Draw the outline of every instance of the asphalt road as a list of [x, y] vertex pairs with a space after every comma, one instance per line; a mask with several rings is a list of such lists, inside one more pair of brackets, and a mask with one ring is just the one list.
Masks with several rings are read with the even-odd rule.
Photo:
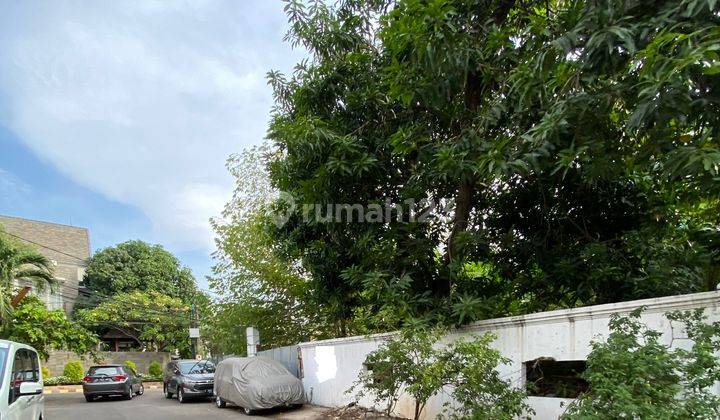
[[319, 407], [305, 406], [301, 409], [283, 410], [276, 410], [260, 413], [249, 417], [243, 414], [240, 408], [229, 406], [223, 409], [217, 408], [211, 400], [192, 401], [182, 404], [175, 399], [167, 400], [160, 390], [147, 390], [144, 395], [136, 397], [129, 401], [118, 398], [100, 399], [90, 403], [86, 402], [82, 393], [50, 394], [45, 396], [45, 417], [49, 420], [145, 420], [218, 419], [233, 419], [238, 420], [251, 419], [255, 420], [268, 419], [280, 419], [307, 420], [324, 418], [319, 414], [323, 411]]

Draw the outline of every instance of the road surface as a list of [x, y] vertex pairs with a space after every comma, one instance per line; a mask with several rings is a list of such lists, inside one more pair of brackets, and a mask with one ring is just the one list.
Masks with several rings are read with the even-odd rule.
[[182, 404], [175, 399], [170, 400], [166, 399], [160, 390], [147, 390], [144, 395], [136, 397], [129, 401], [119, 398], [99, 399], [91, 403], [86, 402], [82, 393], [51, 394], [45, 396], [45, 417], [50, 420], [92, 420], [96, 419], [109, 420], [172, 420], [195, 419], [218, 419], [251, 420], [274, 419], [303, 420], [322, 419], [322, 408], [306, 406], [300, 409], [284, 410], [276, 410], [260, 413], [249, 417], [243, 414], [241, 408], [230, 406], [219, 410], [211, 400], [192, 401]]

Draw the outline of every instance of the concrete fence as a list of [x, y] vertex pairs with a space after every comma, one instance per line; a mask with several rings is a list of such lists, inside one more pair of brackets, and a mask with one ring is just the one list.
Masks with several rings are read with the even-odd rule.
[[122, 364], [126, 361], [131, 361], [135, 363], [138, 369], [139, 373], [147, 374], [149, 367], [152, 362], [159, 362], [163, 368], [170, 360], [170, 354], [166, 352], [99, 352], [97, 362], [86, 356], [80, 356], [72, 352], [64, 351], [53, 351], [46, 362], [41, 364], [49, 369], [50, 376], [57, 376], [62, 375], [65, 366], [68, 362], [79, 360], [81, 361], [85, 370], [90, 366], [97, 363], [108, 364]]
[[[663, 342], [674, 347], [686, 347], [691, 344], [676, 325], [672, 324], [664, 315], [670, 311], [703, 308], [710, 321], [720, 320], [720, 291], [634, 301], [554, 311], [480, 321], [448, 335], [443, 341], [449, 342], [460, 338], [491, 331], [499, 338], [492, 345], [512, 361], [507, 365], [503, 365], [498, 368], [501, 377], [518, 387], [525, 387], [528, 367], [541, 360], [575, 363], [585, 361], [591, 349], [591, 340], [606, 338], [609, 332], [608, 323], [610, 316], [615, 313], [627, 313], [639, 307], [646, 307], [641, 319], [651, 328], [663, 332]], [[357, 378], [360, 371], [367, 368], [363, 364], [367, 355], [376, 349], [393, 334], [369, 335], [303, 343], [298, 345], [301, 355], [300, 371], [306, 392], [312, 403], [324, 406], [337, 407], [344, 406], [354, 401], [354, 397], [345, 393]], [[566, 409], [573, 399], [545, 396], [534, 396], [528, 398], [528, 404], [536, 411], [535, 419], [557, 419]], [[423, 419], [434, 419], [443, 412], [443, 403], [451, 400], [447, 393], [443, 393], [429, 400], [424, 412]], [[401, 396], [396, 409], [396, 415], [412, 418], [414, 403], [408, 396]], [[361, 406], [372, 407], [372, 401], [366, 398], [359, 401]], [[715, 392], [720, 394], [720, 384], [715, 384]]]

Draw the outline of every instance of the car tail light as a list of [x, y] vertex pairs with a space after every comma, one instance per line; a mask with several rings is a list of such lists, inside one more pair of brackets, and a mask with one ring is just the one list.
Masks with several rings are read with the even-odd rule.
[[114, 381], [123, 381], [127, 378], [126, 377], [125, 375], [116, 375], [112, 377], [113, 382]]
[[90, 376], [85, 376], [83, 379], [84, 382], [92, 382], [93, 380], [94, 379]]

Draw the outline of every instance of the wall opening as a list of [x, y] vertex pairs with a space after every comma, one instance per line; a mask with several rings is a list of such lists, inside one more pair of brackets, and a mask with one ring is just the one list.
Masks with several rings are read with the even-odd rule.
[[373, 384], [377, 384], [381, 383], [386, 380], [391, 376], [391, 371], [384, 370], [386, 371], [381, 370], [378, 372], [374, 372], [376, 364], [374, 363], [365, 362], [362, 364], [364, 373], [369, 375], [373, 375], [371, 377]]
[[588, 387], [588, 383], [580, 375], [586, 370], [586, 361], [581, 360], [557, 361], [551, 358], [539, 358], [524, 363], [525, 367], [526, 387], [529, 396], [565, 398], [576, 398], [581, 394], [587, 391]]

